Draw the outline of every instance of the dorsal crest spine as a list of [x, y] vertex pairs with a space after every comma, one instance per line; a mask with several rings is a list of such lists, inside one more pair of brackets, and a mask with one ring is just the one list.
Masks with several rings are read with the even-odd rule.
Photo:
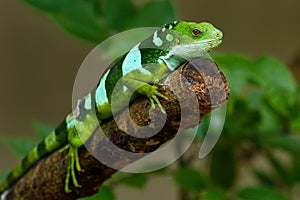
[[173, 22], [163, 25], [163, 28], [169, 29], [173, 29], [178, 23], [178, 21], [173, 21]]

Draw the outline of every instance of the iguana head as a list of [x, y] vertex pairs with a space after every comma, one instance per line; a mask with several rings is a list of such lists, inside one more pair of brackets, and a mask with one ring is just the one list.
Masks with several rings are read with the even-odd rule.
[[207, 42], [211, 44], [212, 46], [210, 47], [216, 47], [220, 45], [222, 41], [223, 35], [223, 33], [211, 24], [207, 22], [196, 23], [194, 22], [188, 22], [180, 21], [176, 23], [176, 20], [173, 24], [173, 28], [172, 25], [169, 25], [170, 30], [172, 30], [179, 33], [179, 35], [187, 36], [186, 41], [184, 36], [182, 39], [181, 44], [186, 43], [203, 43]]
[[200, 56], [214, 48], [219, 46], [222, 42], [223, 36], [223, 32], [216, 28], [211, 24], [207, 22], [196, 23], [194, 22], [174, 21], [173, 23], [167, 24], [162, 27], [161, 32], [165, 37], [165, 41], [170, 44], [168, 45], [169, 55], [175, 55], [180, 56], [186, 58], [190, 58]]

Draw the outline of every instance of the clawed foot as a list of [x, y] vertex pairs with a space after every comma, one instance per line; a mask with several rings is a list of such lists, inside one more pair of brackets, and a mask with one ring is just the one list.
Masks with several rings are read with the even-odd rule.
[[76, 178], [75, 169], [75, 167], [77, 171], [82, 171], [79, 161], [78, 152], [78, 148], [70, 145], [67, 145], [67, 146], [60, 150], [60, 152], [62, 152], [68, 149], [69, 150], [68, 155], [68, 162], [67, 173], [65, 181], [65, 187], [64, 189], [66, 193], [72, 192], [71, 191], [69, 188], [69, 184], [70, 176], [71, 176], [73, 184], [76, 187], [81, 187], [78, 182]]
[[155, 83], [155, 84], [151, 86], [152, 85], [144, 85], [139, 89], [140, 91], [140, 93], [142, 93], [148, 97], [150, 101], [150, 103], [152, 108], [155, 108], [155, 103], [156, 103], [163, 114], [166, 114], [166, 112], [162, 105], [161, 104], [160, 100], [157, 98], [159, 97], [165, 100], [168, 100], [168, 98], [159, 92], [158, 91], [162, 86], [162, 84]]

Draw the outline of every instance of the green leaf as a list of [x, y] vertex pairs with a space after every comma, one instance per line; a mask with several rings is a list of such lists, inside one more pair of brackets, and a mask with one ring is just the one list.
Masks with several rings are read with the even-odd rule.
[[300, 132], [300, 118], [295, 118], [297, 119], [293, 119], [291, 123], [291, 128], [296, 131], [299, 132]]
[[159, 1], [150, 1], [146, 3], [143, 7], [139, 9], [137, 15], [128, 22], [127, 27], [131, 28], [140, 27], [160, 27], [164, 24], [174, 21], [176, 17], [174, 9], [173, 4], [171, 1], [167, 0], [163, 0]]
[[236, 173], [236, 162], [233, 151], [232, 147], [228, 145], [223, 145], [225, 146], [214, 149], [210, 166], [210, 176], [214, 183], [225, 188], [227, 188], [231, 187], [235, 179]]
[[[274, 111], [267, 106], [263, 104], [259, 111], [260, 113], [261, 121], [260, 119], [259, 130], [262, 131], [268, 132], [272, 132], [276, 133], [281, 128], [282, 124], [280, 117], [279, 118], [278, 114], [274, 113]], [[248, 100], [251, 101], [251, 99]]]
[[238, 191], [237, 194], [240, 198], [247, 200], [289, 200], [289, 199], [275, 190], [274, 189], [259, 187], [247, 187], [249, 188], [245, 188]]
[[[297, 83], [288, 67], [278, 60], [272, 57], [269, 57], [265, 56], [256, 60], [253, 65], [253, 76], [255, 76], [257, 81], [261, 84], [266, 88], [270, 89], [272, 88], [281, 89], [281, 92], [285, 92], [289, 94], [295, 94], [297, 91]], [[280, 91], [277, 90], [278, 94]]]
[[123, 1], [117, 0], [103, 0], [103, 16], [106, 20], [109, 25], [114, 29], [119, 31], [123, 29], [124, 31], [125, 27], [124, 26], [126, 22], [127, 21], [132, 18], [134, 18], [136, 13], [136, 9], [134, 5], [131, 0], [121, 0]]
[[213, 60], [217, 63], [220, 68], [221, 71], [223, 71], [229, 83], [229, 85], [231, 92], [231, 98], [237, 95], [242, 95], [244, 91], [245, 87], [250, 79], [251, 79], [251, 75], [249, 72], [250, 68], [251, 70], [252, 61], [247, 57], [242, 55], [232, 54], [214, 54], [213, 56]]
[[188, 167], [184, 168], [182, 168], [177, 170], [175, 173], [174, 178], [177, 184], [181, 187], [189, 191], [193, 191], [191, 190], [197, 191], [202, 190], [204, 189], [206, 185], [206, 181], [202, 174], [198, 171], [192, 168]]
[[57, 12], [64, 8], [70, 4], [70, 0], [36, 0], [24, 0], [24, 1], [32, 6], [45, 12]]
[[[226, 122], [224, 125], [224, 131], [226, 131], [226, 134], [232, 138], [236, 139], [245, 138], [251, 138], [257, 134], [257, 130], [261, 121], [260, 114], [261, 113], [257, 110], [249, 108], [249, 106], [245, 100], [236, 100], [234, 103], [234, 109], [232, 113], [227, 115]], [[238, 116], [238, 121], [236, 117], [236, 116]]]
[[293, 176], [295, 181], [299, 182], [300, 178], [300, 164], [299, 155], [294, 155], [292, 161], [292, 173], [295, 175]]
[[81, 13], [79, 12], [81, 8], [81, 12], [85, 15], [95, 16], [96, 12], [94, 7], [95, 5], [96, 4], [92, 1], [86, 0], [25, 0], [25, 2], [38, 9], [41, 10], [46, 13], [51, 14], [56, 14], [64, 12], [67, 13]]
[[289, 69], [282, 63], [274, 58], [270, 57], [262, 57], [254, 62], [253, 67], [252, 74], [255, 79], [262, 87], [265, 92], [265, 98], [267, 103], [270, 107], [281, 115], [281, 116], [286, 117], [290, 116], [289, 108], [293, 107], [296, 99], [297, 93], [297, 83]]
[[38, 134], [42, 140], [44, 138], [55, 128], [52, 126], [47, 124], [34, 120], [32, 123], [32, 125], [36, 133], [38, 133]]
[[227, 198], [225, 191], [222, 190], [218, 188], [212, 188], [210, 189], [203, 193], [203, 194], [199, 200], [228, 200], [228, 196]]
[[300, 155], [300, 141], [298, 137], [292, 136], [288, 136], [282, 135], [280, 136], [272, 136], [272, 138], [261, 139], [262, 144], [267, 145], [271, 148], [273, 149], [275, 148], [279, 148], [287, 151], [296, 155]]
[[103, 25], [97, 24], [95, 18], [91, 18], [87, 16], [82, 16], [81, 14], [83, 13], [74, 13], [76, 14], [70, 13], [60, 13], [52, 16], [55, 21], [63, 28], [74, 35], [83, 39], [88, 40], [95, 43], [99, 43], [108, 37], [108, 32], [107, 28]]
[[83, 200], [114, 200], [116, 199], [114, 194], [112, 190], [108, 187], [104, 185], [102, 186], [101, 187], [99, 191], [96, 195], [89, 197], [83, 198]]
[[136, 188], [140, 189], [144, 188], [145, 184], [146, 185], [148, 178], [146, 174], [141, 173], [139, 174], [133, 174], [120, 179], [118, 182], [119, 184], [123, 184]]
[[273, 177], [272, 177], [264, 172], [256, 170], [254, 172], [255, 175], [262, 184], [272, 186], [270, 185], [274, 185], [274, 182], [272, 178], [275, 178]]
[[29, 139], [21, 138], [16, 138], [12, 139], [8, 139], [6, 140], [6, 144], [8, 144], [11, 149], [18, 155], [22, 157], [26, 156], [35, 146], [36, 145], [34, 141]]
[[98, 18], [97, 20], [97, 15], [95, 7], [95, 3], [91, 1], [83, 0], [26, 0], [26, 2], [48, 14], [63, 28], [74, 35], [79, 37], [93, 42], [98, 43], [105, 39], [108, 35], [108, 31], [104, 24], [100, 24]]
[[285, 185], [290, 186], [293, 184], [294, 180], [294, 174], [291, 173], [291, 170], [290, 170], [279, 161], [280, 160], [274, 157], [271, 153], [267, 153], [267, 157], [269, 160], [273, 168], [277, 174], [280, 179]]

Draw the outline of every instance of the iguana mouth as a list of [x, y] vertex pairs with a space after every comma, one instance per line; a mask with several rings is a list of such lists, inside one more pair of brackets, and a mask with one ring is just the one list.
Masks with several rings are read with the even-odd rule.
[[200, 46], [200, 49], [203, 45], [203, 49], [204, 48], [208, 46], [208, 48], [211, 48], [206, 50], [209, 50], [213, 48], [217, 47], [222, 43], [222, 39], [209, 39], [205, 40], [202, 40], [198, 42], [193, 43]]
[[198, 42], [194, 42], [189, 44], [180, 44], [173, 47], [168, 54], [167, 57], [173, 55], [181, 57], [185, 59], [195, 58], [196, 57], [200, 57], [204, 55], [208, 52], [214, 48], [218, 47], [222, 42], [222, 40], [220, 39], [209, 39], [205, 40], [202, 40]]

